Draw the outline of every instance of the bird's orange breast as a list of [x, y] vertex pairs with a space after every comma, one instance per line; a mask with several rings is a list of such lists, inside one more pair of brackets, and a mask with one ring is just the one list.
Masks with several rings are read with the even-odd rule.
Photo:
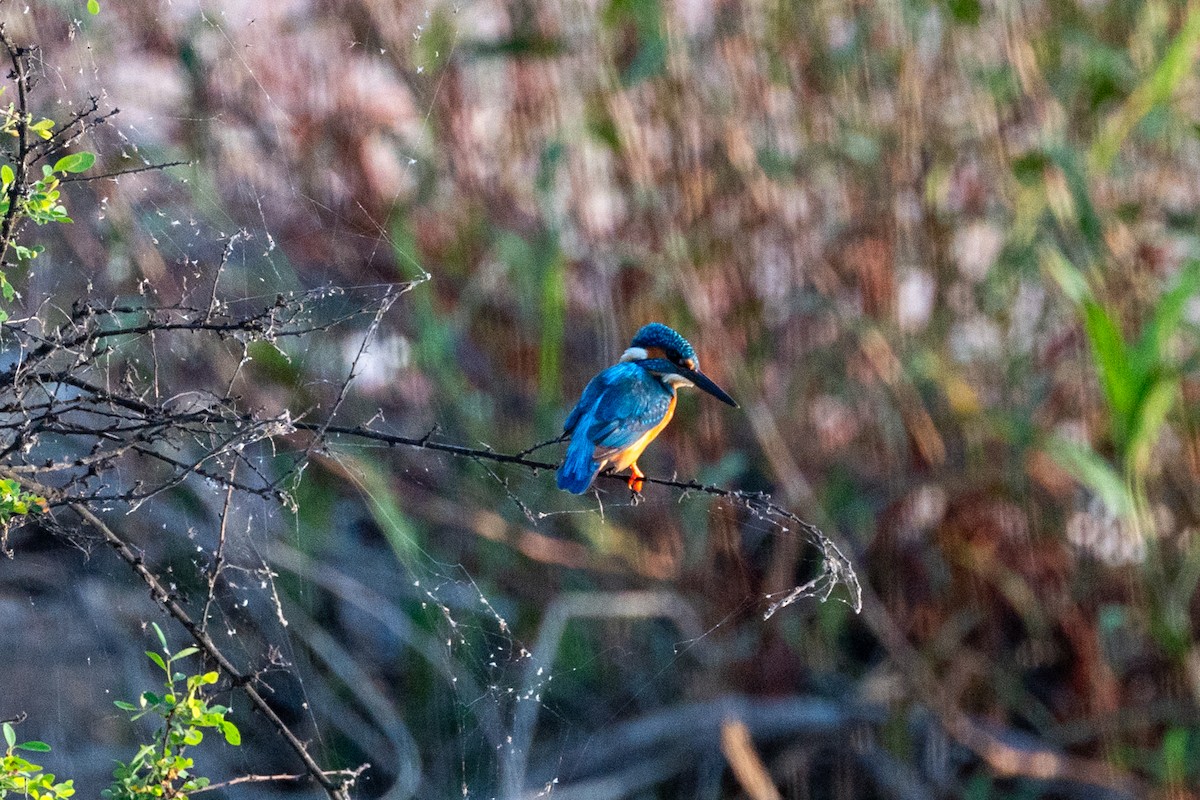
[[677, 396], [672, 396], [667, 410], [663, 418], [654, 428], [650, 429], [625, 450], [620, 451], [610, 458], [609, 462], [613, 465], [613, 470], [618, 472], [627, 468], [637, 460], [648, 445], [656, 438], [672, 419], [676, 404]]

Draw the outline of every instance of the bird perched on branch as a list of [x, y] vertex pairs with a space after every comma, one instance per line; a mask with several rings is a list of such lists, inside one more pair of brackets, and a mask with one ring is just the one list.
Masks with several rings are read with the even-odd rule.
[[564, 433], [570, 437], [566, 458], [557, 473], [557, 487], [578, 494], [584, 494], [600, 471], [608, 467], [614, 472], [631, 469], [628, 485], [632, 491], [640, 493], [645, 476], [635, 463], [649, 443], [658, 436], [673, 417], [679, 386], [695, 386], [736, 408], [738, 403], [700, 371], [694, 349], [684, 337], [663, 323], [650, 323], [640, 329], [618, 363], [602, 371], [591, 380], [564, 424]]

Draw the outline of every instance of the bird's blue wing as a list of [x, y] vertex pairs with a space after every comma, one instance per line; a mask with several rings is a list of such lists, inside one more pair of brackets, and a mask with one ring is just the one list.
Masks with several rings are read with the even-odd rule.
[[615, 365], [604, 372], [615, 372], [598, 397], [586, 434], [595, 448], [594, 457], [604, 459], [627, 448], [660, 423], [669, 411], [673, 394], [672, 390], [641, 367], [630, 363]]
[[641, 367], [631, 363], [620, 363], [603, 371], [590, 381], [578, 402], [565, 421], [564, 430], [572, 438], [565, 458], [557, 473], [557, 483], [560, 488], [579, 494], [585, 492], [592, 483], [604, 460], [634, 444], [640, 437], [660, 423], [669, 410], [674, 392]]
[[569, 414], [564, 424], [563, 429], [568, 435], [573, 433], [581, 418], [593, 408], [602, 394], [614, 378], [613, 372], [619, 365], [615, 365], [596, 375], [586, 386], [580, 399]]

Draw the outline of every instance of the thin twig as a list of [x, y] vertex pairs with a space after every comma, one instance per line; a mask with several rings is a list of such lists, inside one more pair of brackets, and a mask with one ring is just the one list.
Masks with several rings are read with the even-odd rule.
[[518, 452], [517, 455], [521, 457], [527, 456], [539, 450], [554, 444], [559, 443], [567, 439], [569, 434], [565, 432], [558, 436], [533, 445]]
[[119, 177], [153, 171], [157, 171], [179, 166], [189, 166], [194, 162], [186, 161], [173, 161], [146, 165], [140, 167], [125, 169], [97, 175], [72, 175], [61, 178], [60, 183], [84, 182], [107, 179], [114, 179]]
[[[233, 495], [234, 487], [232, 482], [226, 486], [226, 494], [223, 507], [221, 512], [218, 536], [218, 544], [215, 552], [213, 565], [207, 577], [208, 589], [200, 624], [203, 630], [207, 630], [211, 607], [215, 599], [217, 583], [222, 571], [225, 560], [225, 547], [227, 539], [227, 530]], [[232, 472], [231, 479], [236, 475], [236, 461]]]
[[[198, 789], [191, 790], [189, 794], [193, 795], [247, 783], [288, 782], [298, 783], [312, 778], [311, 773], [302, 773], [298, 774], [248, 775], [208, 785]], [[351, 769], [327, 771], [323, 774], [330, 778], [343, 777], [352, 781], [358, 778], [370, 765], [363, 764], [358, 767]]]
[[[242, 690], [254, 705], [276, 729], [302, 761], [309, 774], [327, 793], [332, 800], [349, 800], [349, 787], [353, 781], [331, 779], [309, 753], [306, 746], [292, 731], [265, 700], [254, 685], [255, 676], [243, 673], [230, 661], [203, 628], [195, 622], [170, 592], [145, 565], [143, 559], [101, 519], [81, 503], [70, 503], [71, 509], [104, 537], [106, 541], [137, 574], [149, 588], [155, 601], [189, 632], [195, 642], [218, 666], [234, 685]], [[38, 491], [48, 492], [47, 487], [37, 487]]]
[[[847, 603], [857, 612], [862, 609], [861, 588], [850, 561], [834, 541], [814, 525], [775, 503], [765, 493], [754, 493], [691, 481], [646, 477], [645, 482], [720, 497], [761, 514], [784, 520], [797, 528], [822, 550], [830, 580], [846, 585], [850, 595]], [[555, 470], [556, 464], [527, 458], [522, 453], [508, 454], [485, 448], [473, 448], [429, 440], [428, 436], [420, 437], [409, 437], [386, 433], [360, 427], [349, 427], [296, 421], [291, 424], [295, 429], [312, 432], [319, 435], [336, 434], [375, 441], [393, 446], [400, 446], [433, 451], [476, 460], [515, 465], [535, 470]], [[625, 483], [624, 478], [612, 473], [602, 473], [597, 478]]]

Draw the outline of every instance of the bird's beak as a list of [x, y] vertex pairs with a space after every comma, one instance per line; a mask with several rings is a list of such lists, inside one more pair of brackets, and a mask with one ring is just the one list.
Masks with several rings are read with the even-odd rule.
[[714, 382], [700, 371], [683, 367], [676, 367], [678, 373], [692, 382], [699, 388], [727, 404], [736, 408], [739, 407], [737, 402]]

